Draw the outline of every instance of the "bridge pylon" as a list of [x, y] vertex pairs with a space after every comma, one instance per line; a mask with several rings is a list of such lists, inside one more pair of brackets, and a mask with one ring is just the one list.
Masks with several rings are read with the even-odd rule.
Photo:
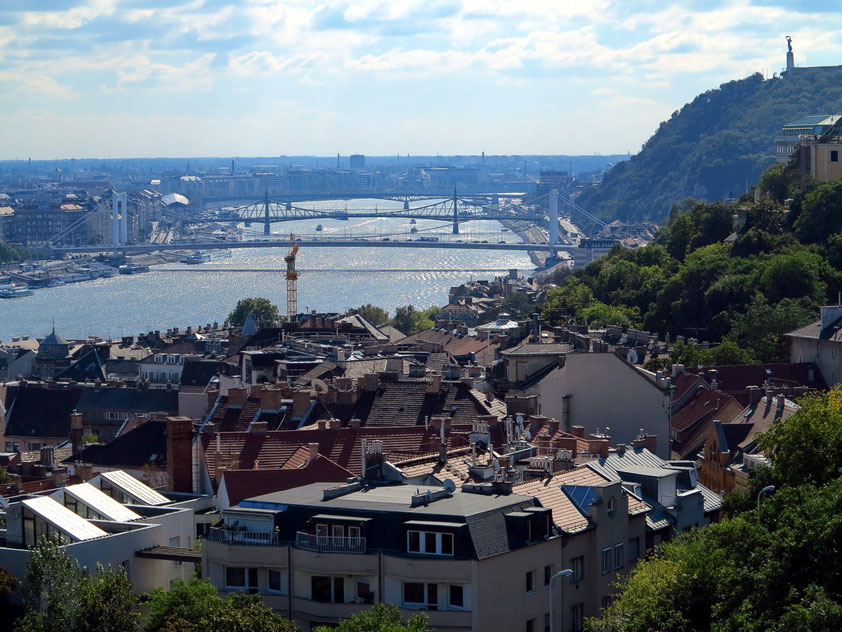
[[459, 234], [458, 215], [458, 201], [456, 188], [454, 188], [453, 201], [453, 223], [452, 234]]
[[264, 227], [263, 234], [267, 236], [271, 234], [270, 214], [269, 209], [268, 190], [267, 186], [265, 190], [264, 205]]

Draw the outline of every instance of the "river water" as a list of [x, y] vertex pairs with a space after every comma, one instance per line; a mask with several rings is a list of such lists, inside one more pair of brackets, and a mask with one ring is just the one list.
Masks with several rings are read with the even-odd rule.
[[[32, 296], [0, 301], [0, 340], [7, 342], [16, 335], [45, 336], [55, 322], [57, 332], [68, 338], [83, 338], [89, 335], [116, 337], [172, 327], [222, 322], [240, 298], [261, 296], [269, 299], [286, 313], [285, 248], [231, 250], [231, 257], [197, 265], [174, 263], [153, 267], [150, 273], [126, 275], [38, 290]], [[529, 273], [533, 267], [526, 252], [379, 248], [326, 248], [300, 249], [296, 264], [301, 273], [298, 283], [298, 311], [315, 310], [322, 312], [340, 311], [370, 302], [393, 313], [396, 306], [411, 304], [420, 307], [446, 304], [449, 287], [477, 278], [491, 278], [513, 268]], [[404, 239], [413, 227], [408, 219], [352, 218], [346, 221], [321, 220], [323, 231], [316, 233], [317, 221], [300, 221], [272, 224], [275, 233], [328, 237], [355, 237], [375, 235], [379, 238]], [[418, 234], [450, 239], [520, 242], [516, 234], [502, 231], [498, 221], [462, 223], [458, 237], [451, 234], [451, 226], [438, 221], [417, 220]], [[297, 206], [321, 209], [369, 209], [376, 205], [381, 210], [402, 208], [402, 203], [379, 200], [356, 200], [352, 201], [304, 203]], [[246, 230], [262, 233], [262, 225], [255, 224]], [[259, 270], [253, 272], [224, 270]]]

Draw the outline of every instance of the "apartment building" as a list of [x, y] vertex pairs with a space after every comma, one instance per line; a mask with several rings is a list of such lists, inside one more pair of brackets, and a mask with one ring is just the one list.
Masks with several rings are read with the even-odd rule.
[[[498, 484], [469, 484], [461, 488], [402, 485], [365, 486], [355, 482], [343, 485], [319, 483], [248, 499], [223, 511], [224, 526], [211, 529], [203, 547], [205, 577], [222, 591], [259, 592], [270, 607], [295, 621], [305, 631], [349, 617], [380, 601], [398, 605], [406, 617], [421, 609], [428, 614], [430, 627], [437, 630], [544, 630], [549, 624], [549, 577], [562, 566], [562, 542], [549, 510], [532, 497], [513, 493]], [[571, 589], [556, 584], [556, 600]]]
[[[195, 541], [197, 515], [213, 508], [213, 497], [170, 493], [163, 495], [123, 472], [110, 472], [98, 475], [87, 482], [6, 499], [6, 508], [0, 512], [6, 528], [0, 529], [0, 565], [18, 579], [24, 580], [32, 547], [44, 536], [56, 538], [67, 553], [90, 572], [94, 572], [98, 565], [124, 568], [137, 594], [143, 594], [158, 586], [169, 586], [175, 579], [190, 579], [202, 556], [192, 547]], [[12, 599], [18, 601], [23, 597], [19, 589]]]

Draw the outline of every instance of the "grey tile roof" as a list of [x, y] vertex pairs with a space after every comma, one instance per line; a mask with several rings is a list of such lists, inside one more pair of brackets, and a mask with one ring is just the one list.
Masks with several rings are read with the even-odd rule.
[[786, 334], [787, 336], [799, 338], [805, 338], [819, 340], [827, 340], [837, 342], [842, 342], [842, 319], [841, 317], [823, 330], [821, 328], [821, 320], [817, 320], [801, 328], [795, 330]]

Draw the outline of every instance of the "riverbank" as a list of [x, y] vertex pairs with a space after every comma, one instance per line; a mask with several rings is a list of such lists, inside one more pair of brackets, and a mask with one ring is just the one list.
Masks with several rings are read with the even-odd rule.
[[[544, 244], [548, 243], [547, 237], [543, 230], [530, 222], [525, 221], [501, 220], [502, 225], [519, 236], [524, 243], [539, 244]], [[548, 257], [548, 253], [533, 251], [529, 251], [528, 254], [536, 268], [544, 268]]]

